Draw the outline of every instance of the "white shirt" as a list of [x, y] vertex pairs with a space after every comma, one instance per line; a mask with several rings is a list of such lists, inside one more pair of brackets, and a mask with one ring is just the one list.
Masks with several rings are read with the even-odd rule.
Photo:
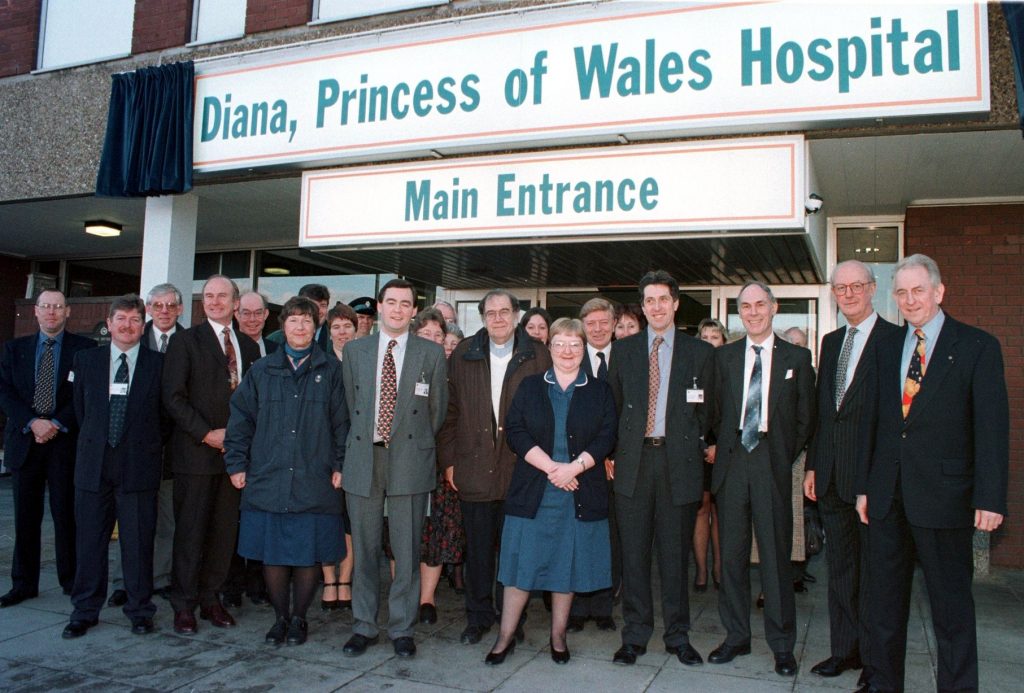
[[[396, 374], [396, 394], [401, 391], [401, 377], [404, 360], [409, 338], [409, 332], [404, 332], [396, 337], [391, 337], [381, 330], [379, 337], [376, 370], [377, 380], [379, 384], [383, 374], [382, 370], [388, 344], [393, 339], [397, 342], [392, 351], [392, 355], [395, 362]], [[380, 386], [375, 388], [374, 414], [374, 442], [379, 442], [383, 439], [377, 434], [377, 426], [380, 407]]]
[[176, 331], [177, 328], [175, 324], [166, 332], [162, 331], [153, 324], [152, 327], [152, 337], [156, 346], [156, 349], [159, 351], [161, 347], [161, 336], [166, 334], [168, 345], [170, 339]]
[[127, 351], [120, 350], [115, 344], [111, 343], [110, 347], [111, 360], [109, 372], [109, 384], [114, 385], [116, 374], [120, 366], [122, 353], [127, 354], [127, 361], [129, 373], [129, 388], [134, 379], [134, 371], [141, 345], [138, 343]]
[[[761, 362], [761, 396], [760, 419], [758, 430], [762, 432], [768, 432], [768, 409], [772, 362], [774, 343], [776, 337], [773, 333], [758, 346], [763, 347], [760, 354]], [[754, 344], [748, 336], [745, 340], [745, 351], [743, 389], [743, 395], [741, 403], [740, 431], [744, 427], [746, 411], [746, 405], [751, 376], [755, 360]]]
[[588, 357], [591, 367], [591, 373], [594, 375], [595, 379], [598, 375], [600, 364], [600, 360], [598, 357], [598, 353], [603, 353], [605, 361], [606, 368], [610, 368], [610, 362], [611, 342], [602, 349], [600, 351], [588, 344], [586, 348]]
[[504, 424], [500, 419], [500, 403], [504, 378], [514, 350], [514, 338], [510, 338], [504, 345], [499, 346], [489, 340], [489, 348], [491, 391], [492, 408], [494, 419], [499, 428]]
[[224, 346], [224, 338], [223, 332], [226, 326], [235, 352], [239, 379], [240, 380], [243, 374], [244, 369], [240, 346], [235, 330], [229, 326], [222, 325], [207, 318], [208, 323], [214, 331], [219, 345], [226, 357], [227, 352]]
[[[873, 312], [859, 324], [854, 327], [858, 330], [853, 336], [853, 344], [845, 376], [845, 383], [844, 392], [848, 390], [856, 372], [856, 368], [862, 355], [871, 332], [877, 321], [878, 316], [877, 312]], [[844, 334], [844, 343], [847, 334], [848, 332]], [[850, 330], [849, 324], [846, 329]]]
[[260, 349], [260, 353], [261, 357], [267, 356], [266, 346], [265, 342], [262, 336], [261, 336], [255, 340]]

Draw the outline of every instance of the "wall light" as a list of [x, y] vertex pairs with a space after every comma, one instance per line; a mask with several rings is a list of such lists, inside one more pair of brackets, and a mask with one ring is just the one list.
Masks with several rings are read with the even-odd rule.
[[290, 275], [290, 270], [286, 268], [282, 267], [274, 266], [263, 267], [263, 273], [267, 275], [274, 276], [285, 276]]
[[808, 215], [813, 215], [818, 213], [822, 207], [824, 202], [822, 197], [815, 193], [811, 193], [805, 202], [805, 210]]
[[121, 234], [122, 226], [116, 223], [100, 220], [94, 221], [86, 221], [84, 226], [86, 233], [101, 237], [117, 237]]

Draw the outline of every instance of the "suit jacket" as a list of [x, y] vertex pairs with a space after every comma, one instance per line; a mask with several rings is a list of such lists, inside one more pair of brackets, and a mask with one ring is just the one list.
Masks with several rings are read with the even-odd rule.
[[[142, 345], [139, 351], [130, 385], [124, 432], [117, 449], [122, 455], [120, 486], [124, 492], [155, 491], [160, 486], [165, 425], [160, 398], [163, 355]], [[105, 450], [109, 429], [109, 396], [111, 345], [105, 345], [77, 353], [74, 362], [74, 406], [80, 429], [77, 444], [75, 483], [77, 488], [94, 492], [100, 491]]]
[[[587, 374], [588, 378], [595, 378], [597, 377], [592, 368], [590, 361], [589, 352], [585, 349], [581, 367], [582, 370]], [[609, 351], [608, 362], [608, 367], [610, 370], [610, 353]]]
[[[776, 335], [774, 342], [770, 379], [767, 423], [769, 452], [774, 480], [781, 496], [787, 498], [792, 495], [792, 465], [807, 444], [813, 430], [815, 417], [814, 376], [809, 349], [790, 344]], [[746, 338], [718, 348], [715, 352], [715, 367], [717, 402], [714, 415], [714, 430], [718, 446], [713, 470], [711, 492], [717, 493], [724, 481], [734, 457], [743, 450], [738, 434], [743, 411], [744, 365]]]
[[[388, 456], [388, 494], [405, 495], [430, 492], [436, 485], [436, 436], [443, 424], [447, 408], [448, 389], [444, 350], [438, 345], [410, 333], [400, 375]], [[351, 424], [346, 444], [343, 480], [344, 491], [364, 498], [370, 495], [373, 470], [373, 447], [376, 391], [380, 376], [377, 371], [377, 355], [380, 335], [372, 335], [346, 343], [343, 351], [342, 372]], [[416, 394], [417, 386], [420, 382], [429, 386], [426, 394]]]
[[[160, 352], [160, 345], [154, 333], [154, 329], [152, 319], [145, 323], [142, 340], [142, 345], [155, 351]], [[180, 322], [176, 322], [176, 330], [172, 337], [186, 329]], [[168, 341], [168, 349], [169, 347], [169, 340]]]
[[902, 414], [901, 361], [908, 325], [890, 334], [878, 344], [876, 390], [878, 406], [874, 453], [866, 477], [869, 517], [880, 519], [888, 513], [898, 484], [907, 519], [914, 525], [931, 528], [961, 528], [973, 526], [975, 508], [1006, 514], [1009, 443], [1009, 407], [1000, 345], [993, 336], [946, 315], [918, 393], [914, 398], [906, 421]]
[[[0, 362], [0, 404], [7, 418], [5, 432], [4, 463], [9, 470], [18, 470], [23, 466], [34, 438], [31, 431], [23, 432], [35, 415], [33, 408], [35, 388], [35, 359], [38, 336], [38, 332], [31, 335], [9, 340], [4, 345], [3, 356]], [[74, 437], [77, 433], [77, 424], [73, 404], [73, 387], [68, 378], [77, 352], [97, 346], [95, 340], [64, 331], [57, 373], [57, 382], [54, 411], [52, 417], [68, 430], [69, 435], [60, 434], [47, 445], [64, 447], [69, 465], [74, 461]]]
[[[162, 390], [163, 405], [175, 423], [170, 439], [168, 453], [171, 457], [173, 472], [206, 475], [225, 474], [224, 459], [219, 451], [204, 444], [202, 440], [211, 429], [226, 428], [229, 416], [229, 402], [232, 393], [228, 378], [226, 357], [222, 349], [219, 335], [215, 334], [208, 321], [174, 334], [165, 356]], [[260, 356], [258, 346], [248, 336], [236, 331], [240, 352], [237, 356], [241, 377]]]
[[[710, 409], [715, 399], [714, 347], [677, 330], [674, 337], [666, 417], [666, 453], [669, 466], [669, 480], [673, 503], [678, 505], [700, 501], [703, 495], [703, 455], [700, 442], [710, 423]], [[619, 416], [617, 446], [615, 452], [615, 477], [613, 486], [616, 493], [631, 498], [635, 490], [640, 467], [648, 413], [649, 371], [648, 330], [613, 343], [608, 380], [614, 395]], [[687, 402], [686, 390], [695, 387], [704, 391], [704, 403]]]
[[848, 328], [844, 326], [828, 334], [822, 339], [817, 380], [817, 424], [808, 452], [805, 469], [815, 472], [816, 493], [820, 496], [826, 492], [830, 482], [834, 482], [837, 493], [842, 500], [851, 504], [855, 502], [855, 481], [858, 470], [864, 468], [873, 451], [873, 443], [868, 412], [874, 409], [874, 403], [868, 401], [867, 394], [872, 388], [870, 383], [876, 376], [875, 351], [878, 343], [887, 335], [897, 330], [896, 326], [878, 316], [866, 342], [840, 408], [835, 408], [835, 384], [839, 358]]

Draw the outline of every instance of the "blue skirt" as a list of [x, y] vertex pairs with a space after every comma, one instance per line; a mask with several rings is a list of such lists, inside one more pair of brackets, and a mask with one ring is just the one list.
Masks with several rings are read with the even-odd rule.
[[542, 590], [561, 593], [576, 592], [589, 592], [611, 587], [610, 538], [608, 520], [582, 522], [575, 518], [573, 494], [558, 489], [549, 483], [546, 487], [536, 515], [533, 519], [506, 515], [501, 541], [499, 579], [504, 586], [511, 586], [524, 590]]
[[245, 558], [259, 560], [269, 565], [300, 566], [310, 566], [320, 563], [334, 564], [343, 559], [346, 554], [343, 520], [341, 514], [303, 513], [274, 513], [256, 510], [241, 510], [237, 553]]

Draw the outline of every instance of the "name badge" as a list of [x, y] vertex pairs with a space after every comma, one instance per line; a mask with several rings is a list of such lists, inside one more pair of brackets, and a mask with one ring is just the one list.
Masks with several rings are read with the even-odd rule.
[[686, 390], [686, 399], [687, 403], [704, 403], [704, 389], [691, 389]]
[[128, 392], [128, 383], [111, 383], [109, 390], [109, 396], [127, 396]]
[[69, 371], [67, 379], [68, 382], [73, 383], [75, 378], [73, 377], [75, 376], [74, 371]]
[[428, 397], [429, 395], [430, 387], [429, 383], [423, 382], [416, 383], [414, 392], [415, 396], [424, 397]]

